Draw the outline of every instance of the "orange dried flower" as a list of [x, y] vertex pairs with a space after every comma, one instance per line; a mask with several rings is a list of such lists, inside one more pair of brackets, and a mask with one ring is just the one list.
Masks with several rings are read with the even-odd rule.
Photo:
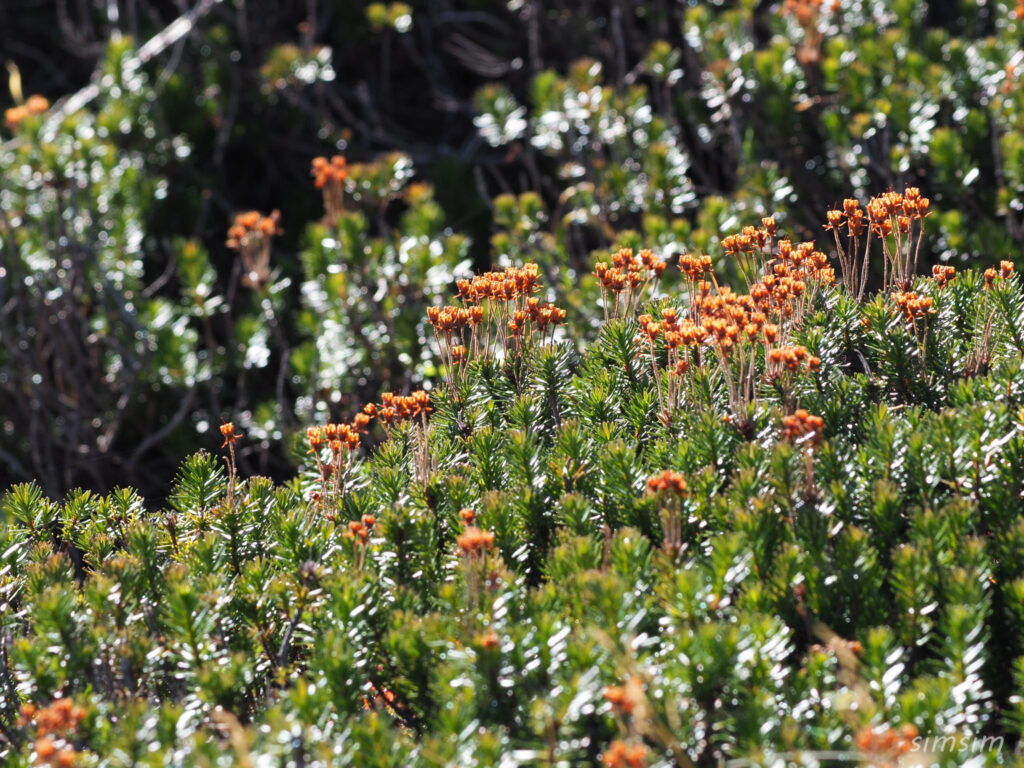
[[34, 746], [37, 758], [48, 762], [55, 754], [57, 750], [53, 739], [47, 736], [37, 739]]
[[790, 440], [801, 443], [808, 443], [812, 446], [820, 445], [823, 435], [824, 422], [821, 417], [813, 415], [804, 409], [797, 409], [793, 414], [783, 419], [785, 437]]
[[605, 688], [603, 695], [605, 700], [610, 703], [614, 712], [621, 714], [631, 714], [636, 707], [638, 698], [642, 696], [642, 683], [640, 677], [634, 676], [623, 686], [609, 686]]
[[317, 454], [325, 442], [322, 430], [318, 427], [312, 427], [307, 429], [307, 441], [310, 447], [310, 453]]
[[407, 396], [396, 395], [389, 392], [382, 393], [382, 403], [377, 408], [377, 413], [381, 421], [388, 427], [397, 421], [409, 420], [431, 412], [430, 397], [428, 393], [422, 390], [418, 390]]
[[885, 762], [895, 764], [897, 757], [913, 750], [915, 740], [919, 734], [917, 727], [912, 724], [905, 724], [897, 730], [886, 725], [878, 726], [866, 726], [856, 734], [854, 741], [860, 751], [876, 756], [883, 756], [889, 759]]
[[932, 307], [933, 301], [930, 297], [921, 297], [916, 292], [910, 291], [898, 291], [893, 296], [895, 303], [908, 322], [912, 322], [935, 312]]
[[329, 161], [324, 157], [317, 157], [312, 161], [311, 172], [316, 187], [322, 189], [327, 221], [336, 221], [338, 217], [344, 210], [344, 181], [349, 177], [346, 159], [341, 155], [334, 155]]
[[681, 496], [685, 496], [689, 487], [682, 475], [667, 468], [660, 473], [648, 479], [648, 488], [652, 493], [667, 492]]
[[224, 438], [224, 442], [220, 448], [223, 448], [236, 443], [239, 437], [232, 422], [228, 422], [220, 425], [220, 432]]
[[602, 755], [602, 763], [608, 768], [643, 768], [647, 765], [648, 749], [642, 744], [627, 745], [624, 741], [616, 740], [611, 743], [608, 748]]
[[49, 109], [50, 105], [49, 101], [44, 97], [40, 95], [32, 95], [27, 99], [25, 103], [5, 110], [5, 121], [8, 126], [13, 129], [20, 123], [30, 116], [41, 114], [45, 112]]
[[243, 264], [242, 283], [257, 290], [263, 288], [270, 279], [270, 253], [272, 237], [281, 234], [280, 221], [281, 217], [279, 210], [275, 210], [266, 218], [257, 211], [250, 211], [238, 214], [228, 232], [227, 246], [232, 249], [238, 251]]
[[471, 555], [484, 552], [493, 548], [494, 546], [495, 537], [493, 532], [484, 531], [474, 526], [467, 526], [462, 534], [455, 539], [463, 554]]
[[955, 278], [956, 270], [954, 266], [950, 265], [935, 265], [932, 269], [933, 278], [936, 280], [939, 288], [943, 288]]
[[329, 161], [324, 157], [317, 157], [312, 161], [311, 174], [315, 179], [316, 188], [322, 188], [328, 184], [343, 182], [348, 176], [347, 163], [345, 157], [341, 155], [335, 155]]

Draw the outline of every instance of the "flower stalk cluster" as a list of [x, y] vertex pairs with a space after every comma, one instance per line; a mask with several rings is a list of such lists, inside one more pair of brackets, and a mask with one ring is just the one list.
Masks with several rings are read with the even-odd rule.
[[328, 518], [333, 519], [334, 511], [340, 504], [344, 494], [345, 477], [354, 459], [354, 454], [361, 442], [361, 438], [367, 431], [370, 423], [377, 410], [375, 405], [370, 404], [348, 424], [331, 423], [321, 426], [307, 428], [306, 434], [309, 453], [314, 456], [320, 479], [321, 489], [315, 499], [319, 504], [321, 511], [327, 510]]
[[342, 536], [352, 542], [353, 549], [353, 560], [357, 571], [363, 570], [370, 541], [370, 537], [376, 522], [376, 516], [367, 514], [362, 516], [360, 520], [354, 520], [349, 522], [347, 529]]
[[463, 561], [468, 601], [472, 606], [477, 603], [487, 568], [488, 554], [495, 548], [495, 533], [476, 527], [477, 517], [473, 508], [465, 508], [459, 511], [464, 530], [455, 538], [459, 554]]
[[564, 321], [566, 312], [551, 303], [543, 303], [534, 295], [540, 288], [540, 267], [535, 263], [528, 263], [522, 267], [510, 267], [500, 271], [492, 271], [457, 281], [459, 304], [427, 308], [427, 319], [432, 327], [446, 372], [447, 382], [451, 391], [463, 378], [466, 364], [473, 358], [489, 359], [500, 351], [519, 354], [532, 347], [553, 340], [555, 328]]
[[425, 485], [431, 474], [431, 465], [429, 449], [429, 433], [427, 416], [432, 410], [430, 395], [422, 390], [418, 390], [407, 396], [397, 395], [387, 392], [382, 394], [381, 404], [376, 408], [376, 413], [386, 433], [390, 436], [393, 426], [401, 422], [410, 422], [413, 430], [413, 449], [415, 464], [415, 477]]
[[688, 484], [680, 473], [667, 469], [649, 478], [647, 483], [649, 491], [657, 498], [660, 506], [660, 515], [663, 531], [663, 548], [673, 557], [678, 555], [682, 548], [682, 504], [688, 493]]
[[995, 335], [998, 312], [991, 299], [991, 292], [999, 282], [1011, 279], [1014, 274], [1013, 262], [1002, 260], [998, 270], [993, 267], [987, 268], [984, 273], [984, 289], [983, 296], [974, 325], [974, 330], [964, 372], [968, 376], [974, 376], [989, 370], [994, 353], [993, 342]]
[[33, 764], [55, 768], [69, 768], [77, 764], [82, 755], [75, 747], [76, 735], [87, 714], [85, 707], [74, 704], [70, 698], [58, 698], [49, 705], [40, 708], [31, 703], [25, 703], [20, 707], [18, 725], [23, 728], [33, 727], [35, 732]]
[[344, 201], [344, 183], [348, 176], [348, 168], [346, 158], [341, 155], [335, 155], [329, 160], [324, 157], [317, 157], [312, 161], [311, 172], [316, 187], [322, 190], [325, 213], [325, 218], [328, 223], [334, 223], [345, 210]]
[[908, 291], [917, 268], [924, 230], [923, 221], [930, 213], [930, 201], [915, 187], [907, 187], [903, 193], [890, 191], [871, 198], [865, 210], [856, 199], [845, 199], [842, 210], [835, 209], [828, 212], [825, 229], [833, 233], [843, 283], [849, 293], [859, 301], [863, 299], [867, 283], [872, 237], [876, 237], [882, 242], [883, 256], [883, 291], [895, 286], [899, 290]]
[[650, 249], [641, 250], [635, 256], [632, 248], [624, 248], [613, 254], [611, 264], [603, 261], [596, 263], [594, 274], [600, 281], [605, 320], [615, 317], [630, 316], [641, 303], [648, 289], [661, 278], [667, 266], [666, 262], [656, 257]]
[[834, 284], [835, 274], [826, 255], [809, 242], [795, 243], [787, 239], [778, 239], [778, 227], [773, 217], [766, 217], [760, 228], [748, 227], [721, 240], [726, 254], [734, 258], [749, 291], [739, 295], [716, 280], [709, 257], [684, 254], [678, 264], [685, 278], [689, 303], [684, 313], [672, 307], [663, 309], [660, 321], [649, 314], [640, 315], [641, 343], [646, 343], [658, 393], [661, 420], [668, 424], [688, 393], [694, 407], [699, 406], [695, 379], [716, 368], [725, 384], [732, 416], [745, 423], [750, 404], [756, 399], [763, 372], [766, 382], [778, 386], [795, 369], [793, 362], [805, 362], [813, 372], [821, 362], [802, 348], [788, 347], [788, 339], [814, 301], [821, 286]]
[[819, 416], [811, 414], [802, 408], [783, 418], [783, 433], [785, 438], [802, 449], [805, 463], [805, 479], [807, 488], [811, 489], [814, 485], [813, 451], [822, 443], [824, 434], [824, 420]]
[[238, 252], [242, 263], [242, 284], [261, 292], [268, 284], [271, 276], [270, 263], [270, 255], [273, 238], [282, 232], [280, 225], [280, 212], [275, 210], [268, 216], [263, 216], [257, 211], [249, 211], [237, 215], [228, 231], [227, 246]]

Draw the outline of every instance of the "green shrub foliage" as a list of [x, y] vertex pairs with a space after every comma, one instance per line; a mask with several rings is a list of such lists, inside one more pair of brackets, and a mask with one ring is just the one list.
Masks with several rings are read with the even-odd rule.
[[[431, 3], [309, 3], [296, 41], [276, 38], [289, 9], [255, 14], [258, 3], [198, 3], [191, 35], [160, 56], [118, 26], [119, 3], [79, 4], [83, 29], [107, 37], [84, 107], [65, 109], [24, 88], [13, 63], [0, 160], [0, 761], [9, 766], [642, 766], [1017, 765], [1024, 723], [1024, 288], [1008, 256], [1024, 242], [1022, 2], [884, 2], [583, 2]], [[143, 1], [125, 22], [141, 35], [164, 11]]]
[[[761, 344], [753, 398], [733, 412], [714, 343], [674, 412], [661, 410], [658, 388], [669, 384], [637, 323], [611, 318], [593, 344], [577, 348], [571, 330], [553, 342], [530, 336], [469, 360], [452, 383], [420, 398], [422, 413], [403, 421], [410, 398], [386, 397], [375, 409], [374, 449], [315, 448], [304, 472], [285, 484], [239, 474], [233, 456], [246, 439], [225, 424], [223, 457], [201, 452], [183, 462], [165, 503], [149, 506], [130, 489], [102, 496], [80, 489], [52, 502], [33, 484], [15, 486], [3, 497], [0, 533], [3, 648], [0, 723], [9, 764], [24, 764], [49, 749], [72, 750], [82, 764], [296, 761], [323, 765], [627, 765], [705, 765], [720, 760], [786, 765], [797, 751], [846, 750], [868, 763], [913, 752], [913, 738], [954, 737], [979, 765], [1007, 764], [1022, 729], [1024, 420], [1019, 327], [1023, 288], [1007, 264], [1004, 272], [917, 279], [914, 296], [934, 299], [927, 315], [910, 320], [894, 295], [879, 294], [859, 304], [840, 287], [823, 286], [790, 333], [821, 361], [782, 387], [768, 375], [769, 349]], [[967, 752], [944, 750], [927, 758], [940, 765], [961, 765]], [[670, 291], [653, 302], [661, 313], [686, 297]], [[331, 430], [360, 435], [346, 425], [310, 431], [313, 444]], [[979, 344], [985, 345], [985, 365], [971, 362]]]
[[[177, 22], [178, 4], [133, 0], [131, 8], [80, 2], [71, 12], [36, 4], [4, 17], [10, 73], [0, 134], [0, 393], [10, 405], [1, 415], [0, 483], [36, 480], [52, 496], [80, 485], [106, 490], [126, 482], [156, 496], [182, 456], [196, 449], [224, 418], [243, 426], [250, 440], [237, 458], [245, 471], [285, 478], [295, 469], [289, 448], [306, 423], [338, 419], [382, 390], [407, 391], [436, 378], [443, 364], [422, 316], [465, 272], [533, 260], [543, 269], [549, 296], [573, 311], [579, 338], [594, 341], [600, 321], [592, 253], [647, 246], [665, 257], [706, 252], [729, 283], [740, 279], [733, 261], [723, 256], [721, 236], [771, 213], [800, 240], [819, 233], [820, 213], [844, 197], [915, 184], [935, 201], [919, 262], [994, 265], [1024, 244], [1024, 68], [1019, 53], [1024, 10], [1016, 0], [910, 3], [905, 0], [574, 3], [555, 1], [369, 3], [248, 1], [244, 10], [206, 0]], [[281, 209], [281, 230], [255, 277], [224, 236], [238, 212]], [[308, 174], [312, 159], [337, 153], [350, 159], [340, 215], [325, 216]], [[886, 365], [900, 365], [908, 349], [887, 348]], [[873, 289], [884, 279], [878, 262], [868, 272]]]

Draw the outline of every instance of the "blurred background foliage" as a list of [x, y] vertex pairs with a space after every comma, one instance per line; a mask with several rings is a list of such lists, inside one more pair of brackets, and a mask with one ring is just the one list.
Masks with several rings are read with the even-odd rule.
[[[0, 137], [0, 484], [35, 477], [49, 495], [83, 484], [100, 490], [131, 483], [157, 501], [183, 454], [214, 441], [220, 421], [232, 420], [249, 436], [238, 458], [243, 472], [285, 477], [294, 470], [295, 435], [308, 424], [349, 415], [383, 389], [403, 391], [429, 383], [439, 364], [423, 315], [461, 276], [496, 265], [535, 260], [576, 326], [596, 333], [598, 288], [590, 272], [597, 256], [623, 245], [653, 247], [663, 256], [706, 251], [728, 277], [718, 239], [773, 212], [796, 237], [822, 240], [823, 212], [845, 198], [915, 184], [933, 199], [921, 271], [938, 262], [988, 264], [1019, 256], [1024, 242], [1024, 5], [1014, 0], [721, 2], [508, 0], [423, 0], [409, 3], [107, 0], [0, 3], [0, 55], [12, 73], [5, 108], [38, 93], [54, 104], [49, 112], [6, 121]], [[239, 257], [225, 243], [233, 216], [250, 209], [280, 210], [283, 232], [273, 240], [269, 280], [257, 289], [242, 284]], [[329, 218], [309, 175], [312, 158], [338, 153], [349, 159], [344, 211]], [[142, 64], [137, 47], [185, 15], [195, 24], [188, 34]], [[59, 112], [63, 99], [91, 85], [96, 95], [83, 108]]]

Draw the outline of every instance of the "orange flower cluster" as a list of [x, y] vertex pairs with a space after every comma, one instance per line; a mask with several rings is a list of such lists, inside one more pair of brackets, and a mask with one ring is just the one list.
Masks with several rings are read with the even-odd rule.
[[812, 446], [819, 445], [823, 438], [822, 433], [824, 427], [824, 422], [822, 418], [811, 414], [805, 409], [798, 409], [791, 415], [784, 417], [783, 422], [785, 437], [795, 442], [806, 443]]
[[391, 428], [398, 422], [407, 421], [413, 424], [412, 433], [416, 458], [416, 477], [426, 484], [430, 474], [430, 456], [427, 426], [427, 414], [433, 411], [430, 402], [430, 395], [421, 388], [408, 395], [403, 395], [385, 392], [381, 396], [381, 403], [376, 408], [376, 414], [386, 433], [390, 434]]
[[[868, 275], [868, 243], [865, 247], [862, 255], [860, 251], [860, 240], [867, 227], [867, 217], [858, 200], [847, 197], [843, 203], [843, 210], [834, 209], [827, 212], [825, 230], [833, 233], [843, 283], [849, 293], [859, 300], [863, 297]], [[841, 235], [844, 226], [846, 230], [846, 244], [842, 242]]]
[[802, 369], [806, 360], [806, 370], [812, 373], [820, 368], [820, 358], [809, 354], [807, 348], [803, 346], [787, 346], [769, 350], [767, 355], [768, 371], [769, 377], [796, 372]]
[[365, 432], [371, 417], [365, 412], [358, 415], [352, 425], [331, 423], [318, 427], [311, 427], [307, 429], [307, 441], [310, 447], [310, 453], [318, 454], [325, 445], [330, 447], [333, 456], [337, 456], [344, 451], [352, 451], [360, 446], [360, 433]]
[[649, 750], [645, 745], [641, 744], [628, 745], [620, 739], [612, 742], [602, 756], [602, 764], [608, 768], [643, 768], [647, 765]]
[[75, 732], [87, 714], [85, 708], [74, 704], [70, 698], [59, 698], [46, 707], [39, 709], [29, 702], [21, 707], [20, 712], [23, 727], [33, 722], [36, 727], [37, 735], [68, 734]]
[[315, 186], [320, 189], [331, 184], [337, 184], [343, 182], [348, 176], [347, 163], [345, 157], [341, 155], [335, 155], [329, 160], [324, 157], [316, 157], [312, 162], [311, 175], [315, 177]]
[[250, 211], [238, 214], [228, 232], [227, 247], [238, 250], [244, 247], [247, 238], [256, 237], [268, 238], [280, 234], [280, 212], [276, 210], [269, 216], [264, 217], [257, 211]]
[[737, 257], [744, 253], [765, 249], [770, 243], [777, 229], [777, 225], [773, 217], [763, 219], [761, 229], [750, 226], [745, 227], [741, 233], [731, 234], [723, 238], [721, 242], [724, 251], [728, 254]]
[[773, 217], [762, 218], [762, 228], [746, 227], [740, 233], [727, 236], [721, 241], [725, 252], [736, 259], [758, 310], [765, 312], [777, 312], [784, 317], [795, 316], [798, 321], [813, 296], [813, 288], [819, 284], [830, 285], [835, 282], [835, 274], [829, 263], [827, 255], [815, 249], [813, 242], [802, 242], [796, 245], [787, 239], [776, 240], [778, 227]]
[[704, 328], [687, 319], [679, 319], [677, 309], [670, 307], [666, 307], [661, 311], [662, 321], [656, 322], [652, 316], [648, 314], [641, 315], [638, 319], [640, 325], [648, 340], [653, 341], [663, 334], [666, 346], [673, 350], [681, 346], [694, 346], [700, 344], [707, 334]]
[[427, 320], [432, 326], [445, 367], [450, 390], [454, 390], [457, 382], [464, 376], [462, 364], [480, 354], [490, 355], [492, 341], [505, 350], [520, 349], [532, 342], [537, 333], [542, 340], [548, 331], [564, 321], [567, 312], [550, 303], [543, 303], [533, 295], [540, 287], [541, 268], [535, 263], [528, 263], [522, 267], [510, 267], [500, 271], [492, 271], [457, 281], [458, 297], [462, 304], [427, 308]]
[[956, 277], [956, 268], [951, 265], [934, 265], [932, 269], [932, 275], [940, 289], [944, 287]]
[[848, 235], [859, 238], [864, 232], [867, 225], [866, 216], [857, 199], [846, 198], [844, 202], [842, 211], [834, 209], [827, 212], [827, 221], [825, 229], [838, 234], [845, 225]]
[[[865, 211], [855, 199], [844, 199], [843, 211], [833, 210], [828, 212], [825, 229], [833, 232], [844, 284], [849, 292], [859, 300], [863, 298], [867, 281], [871, 239], [867, 238], [861, 252], [861, 238], [867, 226], [871, 227], [870, 233], [878, 236], [882, 241], [884, 262], [884, 287], [888, 288], [893, 283], [902, 290], [909, 290], [911, 279], [916, 271], [923, 232], [922, 220], [930, 214], [930, 201], [915, 187], [907, 187], [903, 193], [889, 191], [871, 198]], [[840, 236], [845, 225], [847, 236], [845, 246]]]
[[636, 708], [644, 690], [641, 678], [633, 675], [624, 686], [609, 686], [604, 689], [603, 698], [609, 703], [616, 714], [632, 714]]
[[855, 743], [858, 749], [875, 757], [884, 757], [889, 759], [884, 765], [897, 765], [898, 757], [914, 750], [914, 740], [920, 735], [917, 727], [912, 724], [906, 724], [896, 730], [887, 726], [877, 727], [866, 726], [855, 736]]
[[26, 727], [34, 723], [36, 731], [36, 739], [34, 745], [36, 764], [62, 768], [67, 768], [75, 764], [78, 753], [71, 745], [72, 739], [86, 715], [86, 711], [83, 707], [76, 705], [68, 698], [59, 698], [48, 706], [41, 709], [30, 703], [24, 704], [20, 709], [19, 726]]
[[794, 15], [802, 26], [810, 24], [816, 17], [822, 5], [822, 0], [786, 0], [783, 7], [783, 12]]
[[538, 299], [534, 298], [530, 298], [527, 302], [528, 311], [531, 320], [542, 334], [549, 325], [559, 325], [565, 320], [566, 310], [556, 307], [553, 303], [540, 304]]
[[[758, 348], [776, 343], [784, 336], [783, 328], [792, 324], [802, 315], [806, 293], [806, 282], [787, 276], [781, 279], [770, 273], [752, 287], [752, 294], [738, 295], [726, 287], [721, 288], [718, 294], [704, 296], [699, 303], [701, 322], [718, 354], [718, 364], [727, 385], [730, 407], [733, 415], [742, 416], [756, 392]], [[794, 302], [798, 302], [799, 309], [794, 309]]]
[[[782, 239], [777, 242], [778, 254], [778, 260], [773, 267], [773, 272], [777, 277], [782, 278], [790, 274], [794, 277], [800, 279], [814, 278], [825, 284], [831, 284], [835, 282], [834, 270], [831, 269], [827, 255], [820, 251], [815, 250], [814, 243], [810, 241], [802, 242], [794, 247], [790, 240]], [[792, 274], [793, 269], [802, 271]]]
[[[796, 57], [799, 64], [804, 67], [810, 67], [818, 65], [821, 60], [821, 50], [824, 38], [819, 22], [823, 0], [786, 0], [781, 12], [794, 16], [803, 33], [803, 40], [796, 48]], [[831, 11], [834, 15], [841, 6], [841, 0], [832, 0], [830, 7]]]
[[764, 217], [760, 228], [747, 226], [739, 233], [731, 234], [722, 238], [721, 243], [724, 252], [737, 260], [742, 274], [749, 288], [758, 277], [769, 272], [768, 266], [772, 255], [774, 238], [778, 233], [778, 227], [774, 217]]
[[236, 444], [240, 436], [235, 430], [235, 428], [232, 422], [228, 422], [220, 425], [220, 432], [224, 438], [224, 442], [221, 447], [222, 448]]
[[869, 202], [867, 208], [868, 217], [874, 232], [879, 236], [886, 237], [896, 231], [903, 235], [909, 234], [913, 220], [917, 221], [929, 215], [930, 200], [922, 195], [917, 187], [908, 187], [902, 194], [891, 190], [873, 198]]
[[456, 541], [463, 554], [472, 556], [473, 555], [482, 554], [494, 547], [495, 536], [493, 532], [483, 530], [471, 525], [467, 525], [463, 533], [456, 537]]
[[455, 331], [467, 326], [472, 328], [480, 324], [483, 320], [483, 308], [479, 306], [465, 307], [446, 306], [442, 307], [428, 307], [427, 312], [427, 320], [436, 331], [448, 337]]
[[[467, 327], [472, 330], [484, 321], [484, 311], [482, 306], [459, 307], [450, 305], [442, 307], [430, 307], [427, 311], [427, 318], [437, 334], [450, 342], [452, 335], [459, 331], [461, 341], [461, 329]], [[535, 296], [526, 299], [525, 308], [513, 310], [506, 324], [508, 334], [513, 337], [521, 337], [526, 330], [528, 321], [532, 321], [537, 330], [543, 333], [548, 326], [561, 324], [564, 320], [566, 312], [551, 303], [542, 304]], [[450, 343], [445, 345], [452, 348]]]
[[[988, 369], [992, 361], [995, 335], [994, 330], [998, 325], [998, 308], [991, 305], [986, 292], [982, 306], [981, 315], [972, 335], [971, 348], [964, 366], [964, 374], [970, 378]], [[1002, 260], [998, 270], [992, 266], [984, 271], [985, 291], [992, 289], [996, 281], [1010, 279], [1014, 273], [1013, 262]]]
[[481, 648], [485, 650], [492, 650], [500, 646], [500, 639], [493, 631], [489, 631], [478, 638], [478, 642]]
[[[372, 420], [378, 413], [378, 407], [373, 404], [367, 404], [362, 411], [354, 417], [351, 423], [329, 423], [325, 425], [311, 427], [306, 430], [306, 436], [309, 452], [314, 456], [321, 480], [321, 493], [314, 498], [324, 504], [330, 499], [337, 501], [341, 495], [345, 469], [361, 442], [361, 435], [366, 434]], [[326, 447], [330, 449], [331, 457], [328, 462], [323, 461], [322, 451]], [[328, 484], [333, 478], [333, 484], [329, 489]]]
[[722, 239], [724, 252], [736, 259], [749, 289], [747, 294], [737, 294], [727, 286], [719, 286], [712, 273], [710, 256], [681, 255], [679, 265], [687, 281], [690, 299], [687, 318], [680, 320], [675, 309], [667, 308], [658, 322], [650, 314], [640, 315], [641, 339], [647, 341], [658, 390], [661, 415], [666, 424], [678, 407], [684, 388], [694, 389], [693, 380], [678, 385], [670, 375], [664, 385], [659, 370], [660, 347], [665, 349], [668, 371], [677, 378], [687, 376], [694, 367], [704, 371], [703, 346], [714, 348], [717, 362], [727, 386], [731, 411], [742, 420], [746, 407], [756, 394], [761, 348], [785, 343], [791, 328], [800, 322], [821, 286], [835, 283], [835, 273], [826, 254], [816, 249], [812, 241], [796, 243], [779, 237], [780, 229], [774, 217], [764, 217], [760, 227], [749, 226]]
[[425, 484], [429, 478], [430, 466], [427, 421], [427, 415], [433, 410], [430, 396], [425, 390], [418, 390], [406, 396], [386, 392], [382, 394], [380, 404], [374, 407], [374, 413], [389, 436], [394, 425], [405, 420], [412, 424], [411, 432], [416, 460], [415, 476]]
[[312, 161], [311, 174], [314, 178], [316, 187], [323, 190], [323, 197], [326, 216], [329, 222], [334, 222], [344, 209], [344, 182], [348, 176], [348, 169], [345, 157], [341, 155], [335, 155], [329, 160], [324, 157], [317, 157]]
[[702, 298], [699, 305], [702, 327], [711, 342], [717, 346], [721, 355], [728, 357], [737, 344], [743, 341], [755, 342], [768, 324], [768, 334], [777, 334], [777, 329], [767, 323], [767, 314], [757, 308], [757, 300], [750, 295], [739, 295], [724, 286], [717, 295], [709, 295]]
[[685, 496], [688, 490], [688, 486], [683, 476], [679, 473], [666, 469], [660, 473], [649, 478], [647, 482], [649, 490], [653, 493], [666, 492], [680, 496]]
[[890, 280], [901, 290], [908, 291], [917, 267], [920, 248], [923, 237], [923, 219], [929, 215], [930, 201], [915, 187], [907, 187], [902, 194], [891, 190], [870, 200], [867, 207], [867, 214], [873, 233], [881, 238], [885, 260], [885, 287], [890, 286]]
[[412, 420], [419, 417], [425, 420], [427, 414], [432, 411], [430, 395], [422, 390], [418, 390], [407, 396], [396, 395], [388, 392], [382, 394], [382, 403], [376, 407], [375, 413], [387, 428], [397, 422]]
[[682, 254], [679, 258], [679, 270], [691, 281], [695, 281], [703, 279], [705, 275], [711, 272], [712, 266], [712, 261], [711, 257], [707, 255], [695, 256], [688, 254]]
[[46, 98], [40, 95], [32, 95], [22, 104], [6, 109], [4, 115], [7, 126], [13, 129], [28, 117], [44, 113], [50, 109], [50, 103]]
[[1004, 260], [1000, 262], [1000, 268], [998, 271], [994, 268], [985, 269], [984, 276], [986, 284], [986, 288], [990, 288], [997, 278], [1008, 279], [1012, 277], [1014, 273], [1014, 264], [1010, 261]]
[[471, 508], [466, 508], [460, 509], [459, 515], [464, 525], [469, 526], [475, 524], [477, 517], [476, 512]]
[[361, 521], [350, 521], [348, 525], [348, 530], [344, 533], [345, 538], [350, 539], [359, 544], [367, 544], [371, 532], [376, 522], [375, 516], [371, 515], [363, 515]]
[[660, 506], [659, 514], [663, 531], [663, 548], [674, 556], [681, 551], [682, 541], [682, 500], [687, 494], [688, 486], [682, 475], [667, 469], [649, 478], [647, 484], [650, 492], [657, 495]]
[[830, 285], [835, 282], [835, 272], [829, 264], [828, 255], [814, 249], [814, 242], [803, 242], [794, 247], [790, 240], [779, 240], [777, 257], [771, 266], [771, 270], [762, 277], [760, 282], [751, 286], [750, 292], [761, 311], [776, 311], [787, 317], [795, 313], [801, 314], [808, 301], [808, 283]]
[[609, 293], [614, 300], [611, 316], [619, 316], [621, 308], [623, 315], [629, 315], [639, 303], [644, 291], [650, 283], [659, 279], [664, 274], [667, 264], [648, 249], [643, 249], [635, 256], [632, 248], [622, 248], [612, 256], [612, 263], [598, 262], [595, 267], [594, 274], [601, 283], [606, 321], [609, 316]]
[[910, 323], [934, 313], [934, 309], [932, 308], [933, 300], [928, 297], [923, 297], [912, 291], [898, 291], [893, 296], [896, 305], [906, 320]]
[[509, 267], [502, 271], [493, 271], [477, 275], [472, 278], [457, 281], [458, 296], [465, 304], [478, 304], [487, 300], [510, 302], [516, 303], [530, 296], [538, 289], [540, 280], [540, 267], [532, 262], [520, 267]]
[[679, 394], [679, 387], [671, 377], [667, 384], [667, 393], [662, 392], [654, 345], [659, 337], [663, 337], [668, 359], [668, 369], [674, 377], [682, 376], [689, 370], [690, 362], [687, 356], [687, 349], [700, 345], [707, 335], [707, 331], [688, 318], [680, 319], [676, 308], [666, 307], [661, 312], [662, 318], [659, 323], [649, 314], [641, 315], [638, 319], [642, 332], [638, 341], [645, 337], [650, 347], [651, 359], [662, 407], [662, 412], [667, 414], [676, 407]]
[[243, 265], [242, 283], [259, 291], [267, 284], [270, 278], [270, 250], [273, 237], [281, 233], [279, 211], [275, 210], [268, 216], [262, 216], [257, 210], [238, 214], [228, 232], [227, 246], [239, 252]]

